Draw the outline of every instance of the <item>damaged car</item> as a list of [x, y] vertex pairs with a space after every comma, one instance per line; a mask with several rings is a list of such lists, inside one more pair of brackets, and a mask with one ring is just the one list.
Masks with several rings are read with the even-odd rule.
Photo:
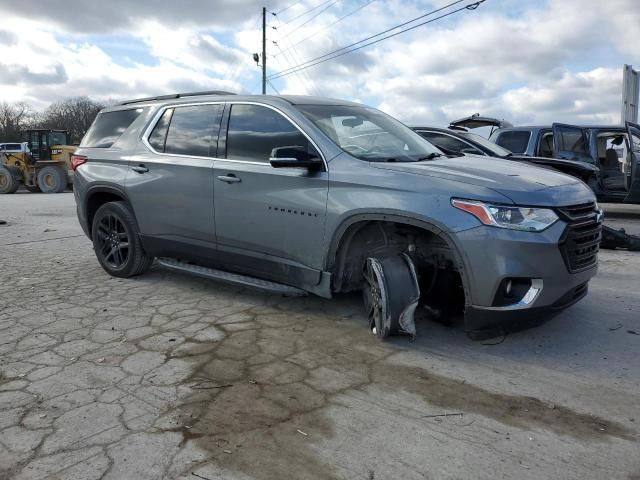
[[73, 157], [74, 189], [79, 221], [94, 247], [97, 260], [106, 272], [117, 277], [131, 277], [147, 271], [154, 262], [167, 269], [283, 295], [315, 294], [327, 298], [343, 292], [362, 292], [371, 331], [381, 338], [396, 334], [416, 335], [414, 314], [421, 306], [451, 316], [463, 313], [465, 331], [476, 338], [511, 329], [524, 320], [546, 318], [585, 297], [590, 279], [596, 274], [601, 215], [592, 192], [581, 180], [560, 173], [488, 156], [449, 156], [403, 124], [378, 110], [342, 100], [300, 96], [243, 96], [213, 91], [207, 94], [177, 94], [131, 101], [102, 109]]
[[490, 136], [491, 141], [520, 155], [570, 161], [576, 162], [595, 167], [595, 175], [587, 182], [601, 202], [611, 202], [640, 203], [640, 126], [629, 121], [623, 126], [583, 126], [555, 123], [550, 126], [536, 126], [498, 127]]
[[528, 163], [557, 170], [580, 179], [588, 184], [598, 170], [594, 165], [582, 162], [571, 160], [529, 156], [520, 154], [516, 154], [502, 147], [475, 133], [468, 131], [467, 128], [475, 128], [481, 126], [485, 126], [489, 123], [483, 118], [481, 123], [477, 118], [472, 118], [472, 122], [464, 123], [465, 127], [459, 126], [463, 121], [453, 122], [448, 128], [424, 127], [411, 127], [415, 131], [440, 149], [449, 154], [466, 154], [486, 156]]

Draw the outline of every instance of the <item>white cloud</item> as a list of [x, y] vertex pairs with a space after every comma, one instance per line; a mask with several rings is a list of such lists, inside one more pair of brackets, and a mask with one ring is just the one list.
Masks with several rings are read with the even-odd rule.
[[[620, 70], [623, 62], [640, 65], [640, 5], [637, 0], [556, 0], [521, 2], [514, 0], [488, 0], [477, 9], [426, 26], [273, 82], [282, 93], [317, 94], [349, 99], [363, 99], [410, 123], [445, 124], [452, 119], [478, 112], [527, 123], [547, 123], [552, 121], [617, 122], [620, 108]], [[63, 97], [83, 94], [99, 99], [124, 98], [189, 90], [221, 89], [242, 92], [259, 90], [259, 70], [250, 56], [260, 50], [261, 32], [258, 17], [262, 4], [253, 0], [160, 2], [115, 0], [101, 6], [94, 2], [53, 0], [34, 2], [3, 0], [0, 6], [4, 24], [13, 28], [0, 30], [0, 81], [3, 101], [28, 100], [38, 108]], [[365, 0], [342, 0], [301, 28], [295, 28], [308, 17], [286, 24], [287, 20], [322, 2], [306, 0], [276, 17], [269, 15], [268, 46], [268, 71], [276, 72], [324, 54], [445, 4], [445, 0], [376, 0], [341, 22], [326, 28], [344, 15], [363, 5]], [[114, 32], [120, 32], [109, 49], [111, 36], [103, 33], [96, 44], [80, 32]], [[126, 38], [133, 39], [129, 57], [111, 58], [109, 51], [127, 52]], [[276, 11], [290, 2], [284, 0], [271, 7]], [[12, 32], [30, 32], [19, 36]]]

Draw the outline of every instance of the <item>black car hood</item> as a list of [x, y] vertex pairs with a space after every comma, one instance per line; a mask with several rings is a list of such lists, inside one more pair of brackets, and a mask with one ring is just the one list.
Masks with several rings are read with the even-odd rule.
[[564, 172], [571, 171], [581, 171], [593, 173], [598, 171], [598, 167], [592, 164], [584, 162], [566, 159], [542, 157], [535, 157], [518, 154], [513, 154], [507, 159], [521, 161], [526, 161], [540, 165], [546, 165], [558, 168]]
[[465, 155], [466, 156], [411, 163], [370, 163], [376, 168], [446, 179], [491, 189], [511, 199], [514, 203], [524, 205], [568, 205], [593, 201], [593, 193], [583, 182], [571, 176], [555, 171], [512, 161], [483, 156]]

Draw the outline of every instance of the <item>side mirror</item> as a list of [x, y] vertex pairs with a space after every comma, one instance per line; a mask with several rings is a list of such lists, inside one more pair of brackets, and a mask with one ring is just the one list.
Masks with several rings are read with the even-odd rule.
[[310, 155], [304, 147], [300, 146], [287, 146], [283, 147], [278, 147], [273, 149], [270, 156], [270, 163], [273, 168], [297, 168], [316, 169], [322, 167], [322, 162], [319, 157]]

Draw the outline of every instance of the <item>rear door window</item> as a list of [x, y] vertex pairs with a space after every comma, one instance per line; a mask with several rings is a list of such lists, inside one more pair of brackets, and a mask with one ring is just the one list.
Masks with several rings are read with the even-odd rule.
[[[220, 104], [210, 104], [206, 105], [199, 105], [179, 107], [174, 108], [170, 119], [163, 152], [174, 154], [190, 156], [214, 157], [216, 154], [219, 130], [224, 106]], [[157, 136], [161, 136], [162, 125]], [[163, 122], [164, 116], [158, 122]]]
[[158, 152], [165, 152], [165, 142], [170, 120], [173, 113], [173, 109], [167, 109], [163, 114], [155, 126], [150, 136], [149, 135], [148, 141], [152, 148]]
[[142, 113], [143, 109], [133, 109], [129, 110], [124, 110], [100, 113], [83, 139], [80, 146], [82, 147], [103, 148], [107, 148], [111, 147], [137, 118]]
[[515, 154], [521, 154], [525, 153], [528, 145], [531, 134], [529, 131], [506, 131], [499, 134], [496, 143], [499, 145]]
[[268, 163], [272, 149], [287, 146], [300, 146], [308, 150], [310, 154], [318, 156], [306, 137], [289, 121], [279, 113], [267, 107], [255, 105], [236, 104], [232, 106], [229, 121], [226, 147], [227, 147], [227, 159], [251, 161]]

